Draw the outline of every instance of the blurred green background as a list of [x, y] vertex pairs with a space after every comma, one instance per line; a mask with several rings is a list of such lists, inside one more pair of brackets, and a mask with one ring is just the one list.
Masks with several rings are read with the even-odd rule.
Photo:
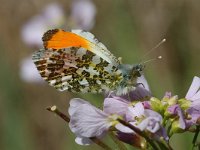
[[[164, 38], [168, 39], [164, 44], [145, 58], [147, 60], [162, 55], [164, 59], [148, 63], [144, 72], [154, 96], [161, 98], [167, 90], [180, 97], [184, 97], [194, 76], [199, 76], [200, 72], [199, 62], [200, 58], [200, 21], [199, 17], [200, 11], [200, 1], [194, 0], [130, 0], [94, 0], [93, 2], [96, 7], [96, 14], [94, 27], [90, 30], [101, 42], [105, 44], [112, 53], [118, 57], [122, 57], [123, 63], [139, 63], [144, 55], [153, 47]], [[70, 98], [75, 97], [85, 97], [97, 106], [101, 106], [104, 98], [100, 95], [96, 96], [91, 94], [79, 95], [66, 92], [59, 92], [45, 83], [25, 82], [20, 76], [20, 63], [22, 59], [29, 56], [38, 49], [26, 45], [22, 40], [21, 35], [22, 26], [32, 17], [37, 14], [49, 3], [54, 2], [50, 0], [1, 0], [0, 11], [0, 75], [0, 150], [53, 150], [100, 149], [97, 145], [85, 146], [78, 146], [74, 141], [74, 136], [69, 129], [67, 124], [62, 120], [44, 109], [48, 106], [56, 105], [67, 114], [67, 110]], [[187, 133], [174, 136], [171, 141], [174, 148], [178, 150], [187, 150], [191, 147], [192, 135]], [[63, 28], [67, 29], [70, 23], [68, 20], [70, 13], [73, 0], [61, 0], [56, 2], [62, 5], [66, 19]]]

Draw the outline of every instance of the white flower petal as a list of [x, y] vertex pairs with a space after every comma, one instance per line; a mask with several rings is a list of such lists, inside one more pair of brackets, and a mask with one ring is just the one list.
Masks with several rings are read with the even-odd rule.
[[190, 98], [190, 100], [195, 101], [199, 100], [200, 98], [200, 89], [194, 96]]
[[43, 34], [49, 29], [53, 28], [57, 28], [61, 26], [64, 21], [64, 15], [63, 11], [61, 7], [58, 3], [52, 3], [43, 8], [44, 11], [41, 13], [37, 15], [32, 17], [22, 28], [21, 33], [22, 39], [28, 46], [35, 47], [42, 47], [42, 41], [41, 39]]
[[36, 68], [33, 62], [31, 57], [28, 57], [24, 59], [21, 62], [20, 75], [21, 79], [27, 82], [31, 82], [34, 83], [32, 82], [39, 83], [44, 83], [43, 80], [39, 74], [39, 73]]
[[77, 109], [77, 108], [83, 104], [88, 104], [90, 103], [82, 99], [78, 98], [74, 98], [70, 100], [70, 106], [68, 110], [69, 115], [71, 116]]
[[136, 126], [142, 131], [145, 130], [147, 127], [149, 122], [149, 118], [144, 119], [139, 125]]
[[[125, 126], [120, 123], [119, 123], [115, 125], [115, 128], [120, 131], [124, 133], [133, 133], [135, 132], [131, 129]], [[129, 123], [133, 125], [130, 121]]]
[[195, 76], [193, 79], [192, 83], [185, 97], [186, 99], [190, 100], [195, 94], [199, 89], [200, 87], [200, 78]]
[[76, 137], [75, 142], [80, 145], [90, 145], [92, 142], [89, 138], [83, 137]]
[[144, 114], [146, 117], [153, 117], [157, 118], [157, 121], [162, 121], [162, 116], [158, 113], [154, 111], [149, 109], [145, 109]]
[[43, 14], [42, 12], [43, 18], [47, 21], [45, 22], [49, 25], [47, 26], [51, 26], [55, 27], [60, 26], [61, 23], [65, 20], [63, 9], [61, 5], [57, 3], [53, 2], [55, 3], [51, 3], [47, 5], [44, 9]]
[[157, 132], [160, 128], [160, 124], [159, 123], [155, 123], [155, 124], [152, 129], [152, 126], [147, 126], [147, 130], [148, 130], [152, 133], [153, 133]]
[[76, 106], [77, 110], [73, 112], [71, 117], [70, 120], [69, 126], [72, 131], [73, 132], [77, 135], [79, 135], [85, 137], [96, 137], [101, 135], [106, 131], [107, 131], [112, 124], [108, 119], [108, 115], [104, 113], [104, 112], [89, 104], [82, 104], [81, 106], [77, 107]]
[[72, 6], [72, 10], [71, 10], [72, 12], [71, 17], [74, 22], [75, 26], [75, 28], [80, 28], [85, 30], [89, 30], [93, 27], [95, 19], [96, 12], [96, 8], [94, 4], [93, 5], [92, 1], [88, 0], [74, 0]]
[[131, 113], [133, 117], [137, 116], [138, 117], [142, 116], [144, 113], [144, 107], [142, 103], [140, 102], [139, 102], [133, 106], [128, 107], [129, 112]]
[[141, 76], [137, 78], [137, 83], [141, 83], [143, 85], [138, 85], [143, 88], [144, 88], [148, 91], [150, 91], [150, 89], [146, 79], [144, 76], [144, 75]]
[[153, 133], [157, 132], [160, 128], [160, 123], [162, 122], [158, 121], [160, 120], [154, 117], [149, 117], [145, 119], [138, 125], [137, 126], [141, 131], [145, 130], [145, 129], [151, 132], [152, 133]]
[[41, 40], [43, 33], [46, 31], [47, 27], [46, 29], [46, 24], [44, 20], [41, 16], [37, 15], [39, 16], [36, 16], [32, 18], [22, 27], [21, 33], [22, 39], [27, 45], [32, 46], [36, 46], [41, 47], [42, 45], [42, 40]]
[[104, 112], [106, 112], [108, 114], [112, 114], [125, 115], [127, 111], [129, 106], [127, 101], [123, 101], [123, 99], [119, 100], [121, 99], [110, 98], [106, 98], [104, 101]]

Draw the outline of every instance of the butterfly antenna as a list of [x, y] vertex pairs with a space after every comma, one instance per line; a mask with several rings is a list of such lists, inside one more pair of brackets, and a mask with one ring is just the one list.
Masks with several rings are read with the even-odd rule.
[[[163, 40], [159, 42], [156, 46], [152, 48], [144, 55], [143, 56], [141, 60], [142, 60], [147, 56], [153, 51], [155, 50], [167, 40], [165, 39], [163, 39]], [[155, 59], [157, 59], [156, 57]], [[159, 56], [158, 55], [158, 57], [159, 57]], [[148, 61], [149, 61], [149, 60], [148, 59]]]
[[158, 56], [158, 57], [147, 60], [148, 61], [141, 62], [142, 65], [143, 63], [143, 65], [150, 62], [157, 60], [162, 59], [162, 56]]

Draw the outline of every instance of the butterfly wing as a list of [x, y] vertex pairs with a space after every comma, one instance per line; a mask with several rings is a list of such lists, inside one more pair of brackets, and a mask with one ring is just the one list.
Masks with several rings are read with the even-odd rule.
[[119, 65], [119, 62], [117, 58], [100, 42], [96, 39], [92, 33], [83, 31], [84, 30], [72, 30], [72, 32], [67, 32], [63, 30], [57, 29], [53, 29], [55, 30], [50, 30], [45, 33], [43, 37], [44, 46], [46, 49], [50, 48], [55, 49], [59, 49], [71, 47], [81, 47], [87, 49], [87, 50], [92, 52], [108, 62], [109, 63], [111, 63], [115, 65]]
[[[102, 90], [107, 90], [114, 89], [119, 83], [122, 79], [121, 71], [117, 69], [119, 64], [116, 58], [109, 52], [105, 46], [96, 40], [93, 35], [87, 32], [75, 31], [77, 33], [66, 32], [68, 35], [63, 35], [65, 31], [56, 31], [51, 30], [44, 34], [43, 40], [45, 48], [33, 54], [33, 60], [38, 70], [43, 78], [52, 86], [56, 88], [61, 91], [66, 90], [74, 92], [80, 92], [84, 93], [89, 92], [95, 93], [98, 92], [102, 92]], [[62, 35], [54, 34], [58, 33]]]

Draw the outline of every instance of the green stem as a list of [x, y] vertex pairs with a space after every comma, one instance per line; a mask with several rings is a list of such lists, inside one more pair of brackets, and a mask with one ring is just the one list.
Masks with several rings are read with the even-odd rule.
[[173, 150], [173, 149], [169, 143], [170, 142], [166, 142], [164, 139], [160, 139], [162, 140], [158, 141], [158, 144], [162, 146], [162, 150], [165, 150], [163, 149], [168, 150]]
[[119, 148], [121, 150], [127, 150], [127, 149], [124, 144], [117, 139], [115, 133], [114, 135], [113, 131], [109, 131], [109, 134], [111, 138], [116, 144]]
[[64, 120], [68, 123], [70, 122], [70, 118], [63, 113], [59, 111], [55, 105], [51, 107], [49, 107], [45, 108], [49, 111], [54, 113], [58, 116]]
[[[70, 118], [60, 111], [59, 111], [55, 105], [51, 107], [49, 107], [45, 108], [49, 111], [54, 113], [58, 116], [64, 120], [68, 123], [70, 122]], [[98, 145], [105, 150], [112, 150], [109, 146], [104, 143], [99, 139], [96, 137], [91, 137], [90, 140], [94, 142], [94, 143]]]
[[111, 148], [99, 139], [95, 137], [91, 137], [90, 140], [91, 140], [96, 144], [105, 150], [113, 150]]
[[140, 130], [131, 124], [123, 120], [118, 118], [117, 120], [122, 124], [128, 127], [138, 134], [139, 135], [145, 138], [148, 143], [152, 146], [153, 150], [159, 150], [159, 149], [155, 143], [147, 136], [146, 135], [145, 133], [144, 133]]
[[192, 150], [196, 145], [196, 141], [200, 131], [200, 126], [197, 126], [195, 135], [194, 136], [192, 142], [193, 146]]

